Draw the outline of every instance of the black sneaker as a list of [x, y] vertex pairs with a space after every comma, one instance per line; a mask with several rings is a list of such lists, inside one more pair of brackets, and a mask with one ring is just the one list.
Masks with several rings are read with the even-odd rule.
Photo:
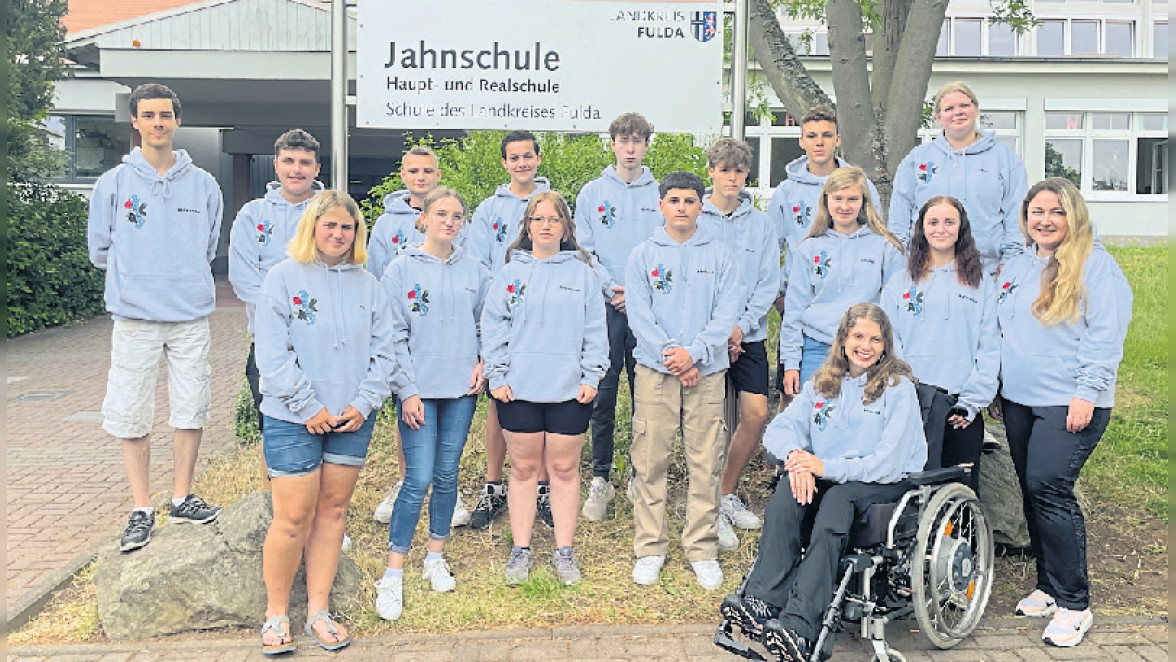
[[136, 510], [131, 513], [126, 529], [123, 533], [120, 543], [120, 552], [127, 552], [142, 548], [150, 541], [151, 533], [155, 527], [155, 518], [153, 513]]
[[736, 594], [730, 594], [723, 601], [720, 607], [721, 614], [732, 623], [739, 627], [744, 635], [756, 641], [761, 641], [763, 637], [765, 624], [778, 616], [779, 609], [761, 599], [746, 595], [742, 597]]
[[215, 521], [221, 512], [221, 508], [207, 505], [201, 498], [193, 494], [189, 494], [180, 505], [170, 505], [169, 522], [178, 523], [188, 523], [205, 524]]
[[536, 509], [536, 515], [538, 519], [550, 528], [554, 528], [553, 516], [551, 511], [550, 498], [550, 485], [539, 485], [538, 490]]
[[468, 525], [471, 529], [480, 530], [487, 528], [500, 512], [507, 508], [507, 497], [505, 488], [500, 485], [485, 484], [474, 509], [471, 513]]
[[773, 619], [764, 624], [764, 636], [763, 643], [768, 652], [776, 657], [779, 662], [808, 662], [811, 654], [811, 643], [794, 632], [783, 626], [779, 620]]

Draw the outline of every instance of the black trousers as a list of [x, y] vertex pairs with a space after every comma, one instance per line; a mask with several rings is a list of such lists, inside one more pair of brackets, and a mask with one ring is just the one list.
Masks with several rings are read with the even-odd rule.
[[838, 563], [846, 547], [853, 521], [872, 504], [897, 501], [910, 487], [905, 481], [893, 484], [852, 482], [840, 484], [819, 480], [813, 503], [802, 507], [793, 497], [787, 476], [782, 476], [766, 510], [759, 555], [745, 589], [746, 594], [759, 598], [781, 609], [779, 619], [785, 627], [812, 642], [819, 633], [822, 615], [832, 598], [837, 577]]
[[1053, 597], [1059, 606], [1074, 610], [1086, 609], [1089, 605], [1089, 586], [1086, 557], [1086, 534], [1083, 515], [1072, 490], [1082, 467], [1100, 440], [1109, 422], [1110, 408], [1096, 408], [1088, 426], [1080, 432], [1072, 433], [1066, 430], [1067, 406], [1030, 407], [1004, 399], [1002, 409], [1012, 459], [1019, 479], [1032, 550], [1036, 559], [1037, 588]]
[[635, 338], [628, 326], [626, 315], [617, 311], [611, 304], [606, 303], [606, 320], [609, 343], [610, 366], [599, 384], [591, 416], [592, 476], [609, 479], [614, 457], [614, 437], [617, 395], [621, 370], [626, 371], [630, 392], [630, 401], [633, 405], [634, 376], [636, 363], [633, 354], [636, 344]]
[[984, 435], [983, 413], [977, 413], [976, 418], [965, 428], [957, 429], [945, 422], [941, 460], [942, 466], [946, 467], [968, 463], [972, 464], [971, 473], [967, 474], [963, 481], [979, 496], [979, 474]]
[[255, 345], [251, 343], [245, 369], [245, 375], [251, 391], [259, 432], [262, 432], [264, 416], [260, 413], [260, 405], [262, 401], [262, 397], [259, 386], [260, 378], [260, 374], [256, 364]]

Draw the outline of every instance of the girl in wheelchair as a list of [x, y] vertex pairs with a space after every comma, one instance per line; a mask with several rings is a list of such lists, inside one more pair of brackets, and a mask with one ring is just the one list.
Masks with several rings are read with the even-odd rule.
[[923, 470], [927, 451], [918, 401], [909, 366], [895, 355], [891, 323], [880, 307], [861, 302], [850, 307], [840, 321], [828, 358], [795, 400], [766, 430], [763, 442], [766, 450], [783, 459], [788, 481], [781, 480], [767, 508], [759, 556], [746, 581], [744, 595], [730, 594], [720, 606], [724, 616], [782, 661], [806, 662], [821, 627], [822, 614], [832, 599], [838, 565], [855, 518], [873, 504], [897, 501], [909, 488], [905, 476]]

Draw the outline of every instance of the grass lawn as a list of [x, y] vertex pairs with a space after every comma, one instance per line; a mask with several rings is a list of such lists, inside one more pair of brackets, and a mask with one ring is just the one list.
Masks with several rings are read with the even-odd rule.
[[[365, 610], [345, 616], [357, 635], [411, 631], [440, 633], [467, 630], [583, 624], [717, 622], [716, 606], [722, 595], [735, 589], [757, 550], [758, 532], [741, 533], [741, 548], [720, 558], [727, 579], [720, 593], [699, 589], [678, 545], [682, 525], [684, 461], [679, 450], [671, 465], [671, 481], [679, 484], [671, 495], [669, 525], [671, 548], [660, 583], [652, 587], [637, 587], [629, 580], [632, 561], [632, 516], [621, 488], [605, 522], [580, 521], [575, 544], [585, 578], [577, 587], [558, 585], [548, 563], [553, 545], [551, 531], [537, 524], [534, 540], [535, 566], [530, 582], [508, 589], [501, 576], [511, 543], [508, 518], [503, 514], [487, 532], [456, 530], [446, 552], [459, 583], [456, 593], [433, 595], [419, 575], [424, 549], [426, 517], [422, 519], [406, 568], [404, 616], [394, 624], [379, 620], [372, 605], [375, 593], [368, 583]], [[1112, 248], [1134, 289], [1134, 315], [1119, 376], [1119, 391], [1111, 425], [1082, 475], [1082, 485], [1086, 498], [1110, 504], [1134, 517], [1167, 519], [1167, 307], [1167, 246]], [[370, 515], [396, 477], [396, 455], [392, 427], [386, 420], [379, 424], [353, 501], [348, 524], [353, 557], [372, 581], [383, 573], [386, 558], [387, 527], [374, 522]], [[101, 640], [89, 568], [40, 616], [8, 639], [10, 645]], [[213, 503], [228, 504], [261, 486], [257, 446], [244, 446], [238, 453], [213, 462], [197, 481], [196, 490]], [[479, 406], [462, 463], [461, 494], [471, 509], [485, 469], [484, 435], [485, 400]], [[762, 510], [771, 471], [757, 458], [745, 473], [742, 489], [745, 498]], [[622, 386], [617, 425], [618, 468], [628, 448], [628, 392]], [[772, 313], [768, 353], [775, 347], [779, 317]], [[590, 453], [586, 442], [583, 455], [586, 468]]]

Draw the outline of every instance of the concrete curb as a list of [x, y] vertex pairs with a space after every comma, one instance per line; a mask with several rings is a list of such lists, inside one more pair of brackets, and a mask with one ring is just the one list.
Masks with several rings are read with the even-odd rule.
[[7, 608], [6, 632], [11, 632], [22, 627], [47, 606], [55, 594], [67, 587], [72, 581], [75, 574], [97, 558], [99, 551], [105, 546], [117, 544], [120, 534], [114, 534], [91, 545], [86, 551], [70, 560], [65, 566], [58, 569], [47, 579], [32, 588]]

